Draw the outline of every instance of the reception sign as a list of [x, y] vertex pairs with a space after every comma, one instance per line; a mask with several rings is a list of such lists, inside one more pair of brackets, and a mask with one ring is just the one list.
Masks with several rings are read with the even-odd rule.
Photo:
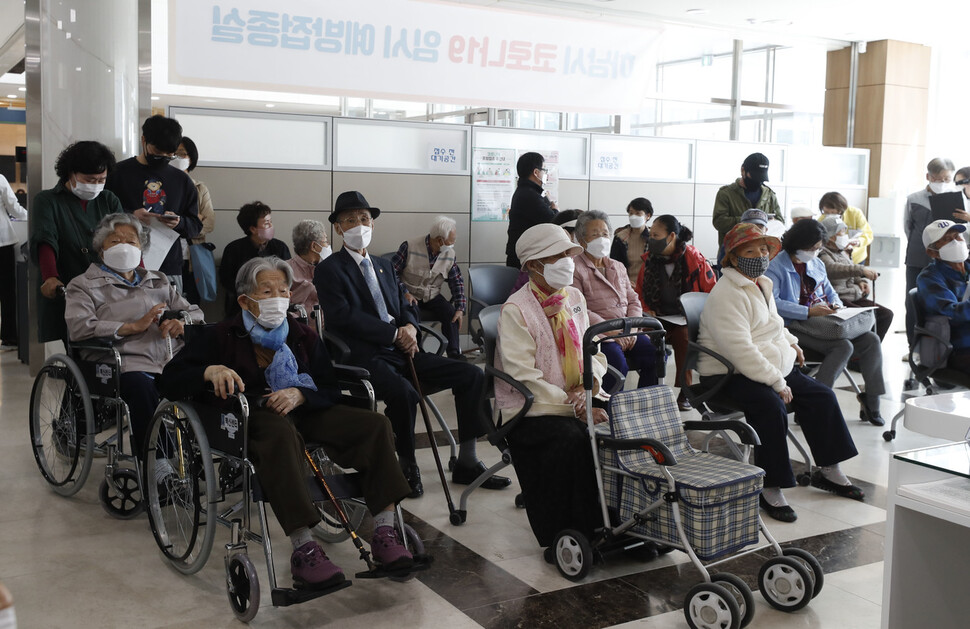
[[646, 52], [659, 34], [658, 29], [421, 0], [278, 0], [171, 0], [169, 20], [169, 84], [397, 99], [562, 111], [619, 112], [639, 110], [651, 70]]

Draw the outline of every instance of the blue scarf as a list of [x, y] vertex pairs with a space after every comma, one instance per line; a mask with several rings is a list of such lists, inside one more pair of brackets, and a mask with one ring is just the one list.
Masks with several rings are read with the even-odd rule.
[[305, 388], [317, 392], [317, 388], [310, 375], [303, 373], [299, 373], [297, 362], [293, 353], [286, 343], [289, 327], [287, 320], [272, 330], [268, 330], [259, 325], [255, 317], [246, 310], [242, 311], [244, 323], [254, 343], [275, 352], [272, 361], [265, 371], [265, 379], [271, 391], [275, 392], [287, 388], [294, 387]]

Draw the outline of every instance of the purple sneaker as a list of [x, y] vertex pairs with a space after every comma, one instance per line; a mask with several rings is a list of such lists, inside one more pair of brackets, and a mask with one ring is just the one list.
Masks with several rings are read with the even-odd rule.
[[371, 543], [371, 548], [375, 561], [379, 563], [386, 569], [393, 570], [409, 568], [413, 565], [413, 557], [401, 541], [397, 529], [390, 526], [376, 527]]
[[315, 541], [311, 541], [304, 544], [294, 551], [291, 557], [291, 571], [295, 587], [299, 589], [323, 589], [337, 584], [344, 581], [345, 577], [341, 569], [331, 562], [323, 551]]

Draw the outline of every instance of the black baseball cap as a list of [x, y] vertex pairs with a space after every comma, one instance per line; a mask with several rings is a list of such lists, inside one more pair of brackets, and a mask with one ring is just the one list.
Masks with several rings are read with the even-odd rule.
[[746, 157], [742, 164], [742, 169], [755, 180], [763, 182], [769, 180], [768, 176], [769, 160], [763, 153], [753, 153]]

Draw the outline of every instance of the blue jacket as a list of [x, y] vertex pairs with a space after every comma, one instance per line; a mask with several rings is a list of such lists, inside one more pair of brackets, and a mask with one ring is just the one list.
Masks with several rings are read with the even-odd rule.
[[[778, 312], [785, 320], [786, 325], [793, 320], [808, 320], [809, 307], [799, 304], [801, 289], [801, 278], [795, 269], [790, 256], [783, 249], [770, 263], [766, 275], [773, 281], [773, 292]], [[808, 262], [806, 275], [816, 281], [815, 294], [831, 305], [842, 307], [842, 303], [828, 279], [824, 263], [816, 257]]]
[[964, 263], [964, 270], [962, 274], [941, 260], [935, 258], [920, 273], [917, 279], [918, 296], [922, 301], [927, 316], [940, 315], [947, 317], [950, 321], [950, 339], [954, 349], [963, 349], [970, 348], [970, 302], [962, 300], [967, 288], [970, 263]]

